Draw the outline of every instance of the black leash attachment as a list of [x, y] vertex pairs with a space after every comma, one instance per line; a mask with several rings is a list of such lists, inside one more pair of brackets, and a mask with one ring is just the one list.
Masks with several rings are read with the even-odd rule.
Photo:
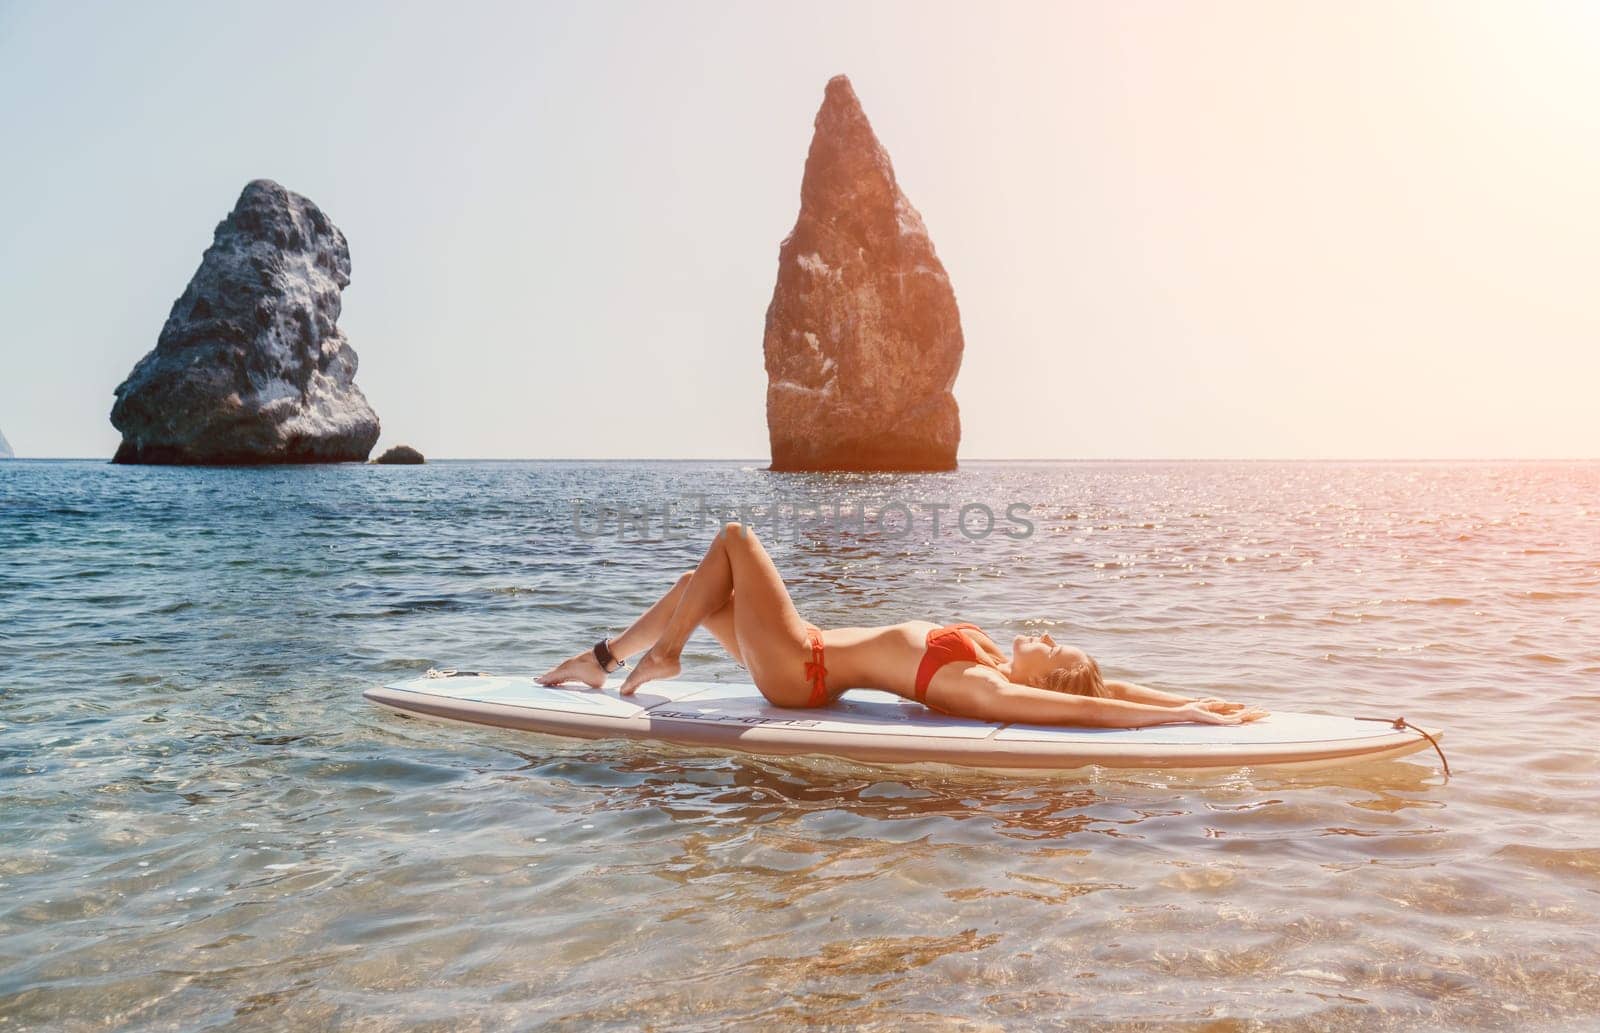
[[1441, 761], [1445, 777], [1449, 778], [1451, 774], [1450, 767], [1446, 757], [1434, 736], [1422, 729], [1409, 723], [1404, 716], [1394, 718], [1378, 717], [1357, 717], [1356, 720], [1369, 721], [1380, 721], [1388, 724], [1395, 730], [1410, 730], [1416, 732], [1424, 738], [1433, 746]]
[[609, 674], [621, 669], [627, 668], [627, 662], [613, 655], [609, 647], [609, 639], [603, 638], [592, 647], [592, 652], [604, 673]]

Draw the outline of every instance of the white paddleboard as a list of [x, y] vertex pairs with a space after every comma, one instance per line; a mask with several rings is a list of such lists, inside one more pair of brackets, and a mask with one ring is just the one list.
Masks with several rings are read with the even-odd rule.
[[1346, 717], [1276, 712], [1257, 722], [1234, 726], [1171, 724], [1135, 729], [1115, 729], [996, 724], [945, 716], [892, 694], [873, 690], [852, 690], [827, 709], [788, 709], [771, 706], [752, 685], [675, 680], [650, 684], [631, 697], [619, 696], [620, 677], [598, 691], [581, 686], [543, 687], [532, 678], [475, 674], [419, 677], [364, 691], [369, 701], [411, 715], [586, 739], [621, 738], [770, 755], [823, 755], [877, 764], [936, 763], [977, 769], [1015, 771], [1069, 769], [1091, 765], [1126, 768], [1234, 768], [1261, 765], [1315, 767], [1405, 755], [1431, 745], [1418, 731]]

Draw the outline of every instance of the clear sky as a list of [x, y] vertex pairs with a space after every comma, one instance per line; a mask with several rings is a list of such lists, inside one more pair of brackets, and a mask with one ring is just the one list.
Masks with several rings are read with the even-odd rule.
[[965, 326], [961, 457], [1600, 457], [1600, 59], [1600, 5], [1589, 3], [731, 3], [0, 3], [0, 426], [21, 456], [110, 456], [119, 438], [107, 420], [113, 389], [148, 348], [245, 182], [270, 177], [316, 201], [349, 236], [354, 268], [341, 322], [362, 361], [358, 380], [384, 421], [383, 447], [403, 440], [436, 457], [767, 457], [761, 332], [781, 241], [793, 223], [812, 119], [829, 76], [847, 72], [952, 278]]

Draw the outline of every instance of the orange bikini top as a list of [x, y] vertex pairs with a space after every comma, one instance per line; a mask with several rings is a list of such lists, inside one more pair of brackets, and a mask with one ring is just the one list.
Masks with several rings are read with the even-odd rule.
[[928, 631], [926, 639], [926, 648], [918, 669], [914, 685], [914, 699], [926, 705], [926, 695], [931, 680], [940, 668], [952, 662], [973, 662], [992, 667], [998, 666], [998, 660], [977, 646], [962, 633], [963, 629], [983, 633], [975, 624], [957, 623]]

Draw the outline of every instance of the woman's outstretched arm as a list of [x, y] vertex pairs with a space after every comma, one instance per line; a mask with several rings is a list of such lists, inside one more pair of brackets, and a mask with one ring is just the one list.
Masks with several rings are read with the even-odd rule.
[[1181, 706], [1195, 701], [1195, 697], [1191, 697], [1121, 681], [1105, 680], [1104, 684], [1107, 690], [1117, 699], [1154, 706], [1168, 707]]
[[[1161, 707], [1181, 707], [1192, 704], [1201, 704], [1216, 713], [1264, 716], [1266, 712], [1243, 703], [1224, 700], [1213, 696], [1191, 697], [1121, 681], [1105, 681], [1104, 685], [1115, 698], [1129, 702]], [[1247, 716], [1245, 720], [1255, 719]]]
[[930, 687], [929, 703], [952, 715], [994, 722], [1096, 727], [1134, 728], [1160, 724], [1190, 722], [1232, 726], [1264, 716], [1266, 712], [1254, 709], [1228, 711], [1225, 704], [1199, 700], [1175, 706], [1157, 705], [1123, 700], [1066, 694], [1008, 682], [989, 669], [973, 667], [947, 685]]

